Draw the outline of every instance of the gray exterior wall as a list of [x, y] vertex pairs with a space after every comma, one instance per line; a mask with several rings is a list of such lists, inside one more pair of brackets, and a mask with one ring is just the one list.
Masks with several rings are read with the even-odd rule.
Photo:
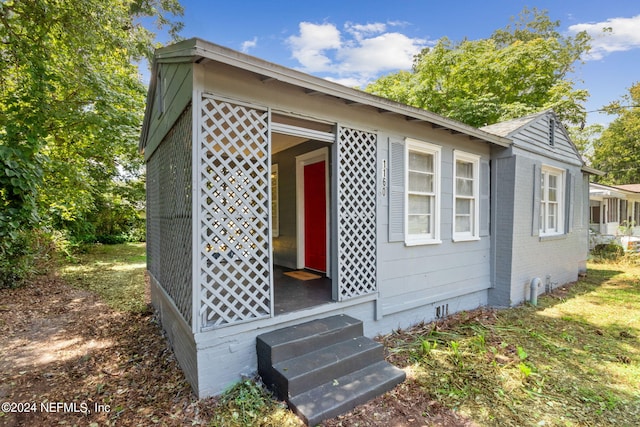
[[[491, 225], [492, 229], [491, 244], [491, 260], [492, 288], [489, 293], [489, 304], [499, 306], [511, 306], [512, 295], [511, 282], [513, 267], [512, 261], [514, 240], [515, 194], [516, 174], [516, 158], [510, 155], [510, 150], [496, 150], [491, 166], [491, 179], [492, 183], [491, 198]], [[530, 190], [526, 192], [532, 194]]]
[[[442, 147], [441, 177], [440, 236], [443, 243], [413, 246], [407, 246], [404, 241], [390, 241], [389, 232], [389, 222], [390, 200], [389, 196], [379, 197], [378, 226], [380, 315], [386, 316], [423, 306], [426, 307], [439, 301], [470, 294], [481, 293], [486, 300], [487, 290], [491, 287], [490, 268], [490, 240], [488, 235], [481, 236], [480, 240], [453, 242], [453, 205], [454, 201], [453, 188], [454, 183], [453, 170], [454, 149], [481, 156], [484, 161], [489, 161], [490, 149], [488, 145], [472, 141], [465, 138], [455, 138], [429, 131], [413, 137]], [[398, 133], [381, 133], [378, 142], [380, 150], [380, 163], [385, 157], [390, 164], [389, 149], [389, 139], [402, 139], [404, 135], [398, 129]], [[490, 185], [481, 175], [480, 186]], [[481, 219], [488, 214], [488, 204], [485, 212], [481, 212]], [[450, 314], [458, 310], [453, 306], [449, 308]], [[429, 317], [436, 313], [425, 313]]]
[[[530, 299], [530, 281], [538, 276], [544, 285], [537, 292], [544, 292], [546, 283], [557, 286], [577, 280], [579, 273], [585, 270], [588, 251], [588, 176], [581, 171], [582, 164], [577, 152], [562, 128], [556, 128], [554, 146], [548, 144], [549, 115], [545, 115], [512, 135], [514, 146], [506, 150], [495, 150], [493, 163], [494, 189], [493, 217], [496, 225], [493, 251], [495, 284], [490, 294], [489, 303], [498, 306], [513, 306]], [[563, 235], [539, 236], [538, 211], [539, 170], [544, 165], [564, 170], [570, 185], [564, 187], [564, 197], [570, 192], [569, 197], [564, 200], [565, 227]]]

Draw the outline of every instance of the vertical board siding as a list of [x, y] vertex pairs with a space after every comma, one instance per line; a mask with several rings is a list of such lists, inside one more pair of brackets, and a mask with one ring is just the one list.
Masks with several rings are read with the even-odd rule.
[[148, 269], [172, 299], [186, 322], [190, 324], [192, 319], [192, 259], [191, 255], [192, 225], [191, 157], [192, 109], [190, 104], [174, 125], [147, 163], [148, 176], [147, 181], [148, 198], [147, 211], [147, 222], [148, 226], [147, 237]]
[[159, 314], [163, 329], [172, 345], [173, 350], [181, 368], [183, 371], [187, 380], [191, 385], [194, 391], [198, 394], [198, 369], [196, 345], [191, 330], [190, 326], [185, 326], [184, 321], [179, 318], [182, 316], [176, 309], [175, 303], [169, 295], [158, 288], [162, 288], [151, 274], [150, 281], [150, 285], [153, 304]]

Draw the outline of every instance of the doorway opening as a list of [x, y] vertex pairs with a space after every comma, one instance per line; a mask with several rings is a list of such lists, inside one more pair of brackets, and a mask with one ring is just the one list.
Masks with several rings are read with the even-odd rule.
[[[331, 278], [331, 236], [332, 226], [330, 217], [331, 207], [331, 146], [335, 140], [334, 125], [297, 118], [272, 114], [271, 160], [272, 168], [272, 228], [274, 307], [276, 315], [333, 302], [333, 282]], [[301, 275], [294, 272], [308, 273]]]

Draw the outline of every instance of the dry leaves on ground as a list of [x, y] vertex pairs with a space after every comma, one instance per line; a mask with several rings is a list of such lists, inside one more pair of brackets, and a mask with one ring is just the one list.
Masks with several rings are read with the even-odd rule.
[[[40, 277], [27, 287], [0, 291], [0, 402], [28, 403], [21, 413], [10, 412], [0, 415], [0, 426], [101, 425], [135, 426], [156, 424], [166, 426], [211, 425], [211, 414], [216, 412], [217, 399], [197, 400], [185, 379], [151, 309], [141, 314], [114, 311], [101, 301], [94, 293], [70, 286], [55, 275]], [[350, 426], [473, 426], [471, 422], [445, 408], [425, 394], [409, 374], [407, 381], [388, 393], [359, 407], [348, 413], [322, 423], [327, 427]]]

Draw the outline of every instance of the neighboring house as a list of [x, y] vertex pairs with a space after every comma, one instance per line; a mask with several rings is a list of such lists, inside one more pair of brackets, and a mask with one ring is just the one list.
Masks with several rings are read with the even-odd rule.
[[[148, 260], [152, 298], [184, 373], [199, 397], [217, 394], [257, 368], [256, 336], [340, 313], [361, 320], [368, 337], [484, 305], [512, 306], [529, 298], [532, 279], [559, 284], [574, 281], [586, 267], [588, 232], [588, 173], [567, 134], [552, 112], [480, 129], [292, 70], [198, 39], [191, 39], [156, 51], [141, 142], [147, 164]], [[284, 274], [289, 270], [315, 271], [321, 278], [306, 282], [293, 280]]]
[[591, 183], [589, 200], [590, 206], [590, 229], [594, 233], [592, 245], [617, 239], [625, 249], [630, 249], [629, 242], [638, 241], [640, 236], [640, 184], [636, 184], [609, 186], [601, 184]]

